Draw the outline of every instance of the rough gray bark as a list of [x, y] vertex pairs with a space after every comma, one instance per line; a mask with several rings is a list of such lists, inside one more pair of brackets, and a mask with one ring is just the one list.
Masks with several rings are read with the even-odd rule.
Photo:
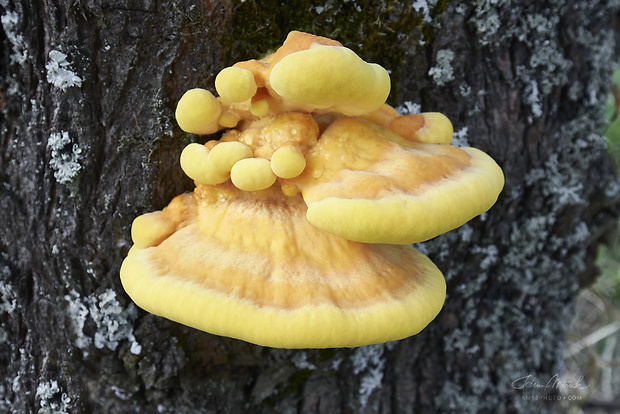
[[[587, 284], [595, 275], [592, 263], [597, 244], [614, 228], [619, 189], [601, 137], [602, 111], [614, 58], [613, 23], [618, 1], [542, 1], [414, 2], [414, 8], [392, 1], [311, 2], [257, 1], [186, 2], [171, 0], [53, 0], [1, 0], [0, 123], [0, 412], [203, 413], [323, 412], [327, 413], [554, 412], [557, 390], [514, 389], [513, 380], [529, 375], [543, 382], [562, 372], [561, 358], [564, 336], [580, 281]], [[162, 208], [175, 195], [192, 188], [176, 162], [182, 147], [195, 138], [179, 131], [172, 118], [175, 102], [187, 88], [212, 86], [215, 73], [238, 60], [253, 58], [277, 46], [292, 28], [336, 38], [366, 59], [393, 70], [392, 104], [417, 103], [425, 111], [442, 111], [453, 120], [458, 140], [487, 151], [505, 169], [506, 187], [498, 203], [488, 214], [420, 246], [443, 270], [449, 286], [444, 311], [419, 335], [396, 343], [337, 350], [281, 350], [264, 348], [199, 332], [135, 309], [119, 284], [118, 268], [130, 245], [129, 225], [137, 214]]]

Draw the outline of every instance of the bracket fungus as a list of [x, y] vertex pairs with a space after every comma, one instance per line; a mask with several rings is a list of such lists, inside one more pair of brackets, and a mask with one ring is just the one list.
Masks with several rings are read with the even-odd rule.
[[184, 131], [203, 135], [226, 129], [221, 139], [187, 145], [179, 161], [184, 172], [196, 182], [195, 191], [177, 196], [164, 210], [137, 217], [132, 226], [133, 245], [121, 268], [121, 282], [131, 298], [144, 310], [207, 332], [241, 339], [255, 344], [283, 348], [352, 347], [400, 339], [416, 334], [435, 318], [444, 304], [446, 285], [442, 274], [428, 258], [410, 246], [457, 227], [492, 207], [505, 184], [501, 168], [487, 155], [479, 150], [451, 146], [452, 125], [446, 116], [436, 113], [402, 116], [385, 102], [390, 90], [389, 74], [382, 67], [368, 63], [334, 40], [292, 31], [281, 48], [263, 59], [240, 62], [221, 71], [216, 80], [217, 97], [203, 89], [191, 89], [179, 101], [175, 117]]

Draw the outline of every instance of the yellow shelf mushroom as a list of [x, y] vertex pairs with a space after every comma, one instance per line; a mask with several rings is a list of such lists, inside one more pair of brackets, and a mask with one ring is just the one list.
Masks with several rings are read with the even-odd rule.
[[298, 348], [349, 347], [400, 339], [418, 333], [436, 316], [443, 304], [446, 288], [442, 275], [430, 260], [409, 245], [378, 245], [353, 242], [327, 233], [311, 225], [305, 218], [306, 205], [300, 197], [287, 197], [275, 186], [263, 191], [257, 196], [251, 192], [241, 191], [228, 182], [220, 186], [205, 186], [195, 193], [178, 196], [161, 214], [162, 225], [178, 219], [176, 232], [160, 243], [150, 247], [134, 246], [123, 263], [121, 273], [123, 285], [134, 301], [148, 311], [205, 331], [271, 347]]
[[190, 145], [181, 153], [181, 169], [197, 183], [194, 192], [177, 196], [165, 210], [137, 217], [132, 227], [133, 246], [121, 267], [121, 281], [129, 296], [144, 310], [207, 332], [240, 339], [259, 345], [284, 348], [352, 347], [401, 339], [418, 333], [434, 319], [443, 306], [446, 288], [443, 275], [431, 261], [408, 244], [426, 240], [457, 227], [492, 207], [505, 184], [501, 168], [486, 154], [476, 149], [450, 146], [453, 131], [451, 121], [439, 112], [404, 116], [385, 103], [390, 90], [389, 74], [378, 65], [364, 62], [357, 54], [333, 40], [299, 32], [291, 32], [280, 49], [263, 59], [240, 62], [222, 71], [215, 80], [219, 98], [201, 89], [190, 90], [180, 99], [176, 114], [179, 126], [189, 133], [206, 134], [229, 128], [219, 141]]

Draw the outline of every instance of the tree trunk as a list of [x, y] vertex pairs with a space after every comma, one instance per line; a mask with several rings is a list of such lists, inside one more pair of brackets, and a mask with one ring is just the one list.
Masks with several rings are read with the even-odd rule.
[[[614, 230], [620, 191], [602, 136], [603, 109], [613, 66], [615, 1], [556, 1], [518, 0], [462, 2], [331, 1], [316, 7], [311, 2], [251, 1], [188, 2], [167, 0], [0, 0], [2, 27], [0, 53], [0, 412], [143, 413], [309, 413], [444, 413], [554, 412], [559, 396], [557, 387], [537, 388], [562, 372], [562, 348], [579, 286], [593, 281], [596, 246]], [[187, 88], [212, 88], [215, 73], [234, 62], [257, 57], [277, 47], [291, 29], [335, 38], [367, 60], [390, 69], [393, 85], [390, 102], [407, 110], [442, 111], [453, 121], [457, 142], [487, 151], [504, 169], [507, 183], [499, 201], [489, 212], [457, 229], [418, 246], [443, 270], [449, 288], [442, 313], [419, 335], [397, 342], [350, 349], [306, 350], [269, 349], [201, 332], [146, 313], [134, 306], [122, 289], [117, 272], [131, 244], [129, 229], [134, 216], [163, 207], [176, 195], [193, 188], [177, 163], [181, 149], [196, 138], [180, 131], [173, 118], [175, 103]]]

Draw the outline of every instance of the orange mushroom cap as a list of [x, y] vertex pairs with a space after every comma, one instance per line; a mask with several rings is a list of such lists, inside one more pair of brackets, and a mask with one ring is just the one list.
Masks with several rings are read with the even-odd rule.
[[230, 127], [220, 140], [189, 144], [180, 157], [181, 167], [197, 184], [194, 193], [177, 196], [165, 210], [138, 217], [132, 227], [133, 246], [121, 267], [121, 280], [127, 293], [142, 309], [214, 334], [224, 335], [266, 346], [292, 348], [351, 347], [400, 339], [418, 333], [440, 312], [445, 296], [445, 284], [442, 274], [429, 259], [408, 245], [453, 229], [492, 207], [503, 187], [505, 177], [497, 164], [479, 149], [451, 147], [452, 125], [447, 117], [437, 112], [403, 116], [385, 102], [390, 86], [387, 70], [367, 62], [334, 40], [292, 31], [281, 48], [265, 59], [240, 62], [223, 70], [215, 82], [219, 98], [203, 90], [190, 90], [177, 106], [177, 118], [184, 131], [203, 134]]

